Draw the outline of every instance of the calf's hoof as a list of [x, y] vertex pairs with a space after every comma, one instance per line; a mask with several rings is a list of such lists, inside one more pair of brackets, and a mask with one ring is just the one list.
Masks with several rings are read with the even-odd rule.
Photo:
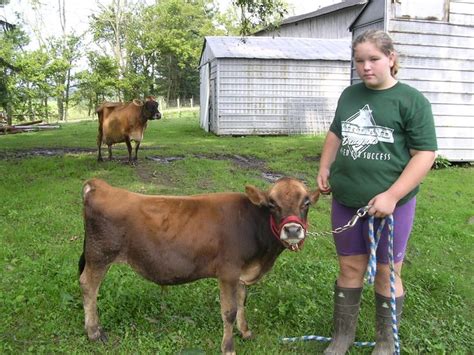
[[88, 337], [90, 341], [99, 341], [103, 343], [105, 343], [108, 341], [108, 337], [106, 333], [102, 328], [98, 327], [94, 330], [88, 331]]
[[249, 330], [246, 331], [241, 333], [241, 337], [246, 340], [249, 339], [253, 339], [254, 337], [253, 333]]

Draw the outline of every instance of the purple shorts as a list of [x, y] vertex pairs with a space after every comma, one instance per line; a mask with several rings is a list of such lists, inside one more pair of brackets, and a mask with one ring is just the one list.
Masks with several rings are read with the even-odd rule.
[[[339, 234], [333, 234], [338, 256], [348, 256], [365, 254], [369, 254], [370, 250], [370, 245], [368, 235], [368, 216], [361, 219], [351, 228]], [[396, 207], [393, 214], [394, 220], [394, 259], [395, 263], [403, 261], [405, 254], [407, 244], [412, 228], [414, 219], [416, 203], [416, 196], [403, 205]], [[355, 215], [357, 209], [344, 206], [332, 199], [332, 229], [343, 226]], [[377, 249], [377, 262], [385, 264], [388, 264], [388, 226], [386, 225], [383, 230]], [[374, 230], [375, 234], [381, 220], [375, 217]]]

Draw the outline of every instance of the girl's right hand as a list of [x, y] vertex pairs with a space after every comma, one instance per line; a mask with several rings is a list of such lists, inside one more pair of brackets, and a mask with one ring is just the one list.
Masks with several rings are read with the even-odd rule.
[[329, 169], [321, 168], [318, 173], [317, 177], [317, 181], [318, 187], [322, 194], [328, 194], [332, 191], [331, 190], [328, 180], [329, 180]]

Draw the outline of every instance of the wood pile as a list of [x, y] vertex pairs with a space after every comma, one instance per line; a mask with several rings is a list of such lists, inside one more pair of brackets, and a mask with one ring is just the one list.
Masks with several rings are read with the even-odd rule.
[[60, 128], [60, 125], [54, 124], [43, 123], [42, 119], [41, 120], [33, 121], [21, 123], [14, 125], [9, 125], [3, 122], [0, 122], [0, 135], [13, 134], [27, 132], [55, 129]]

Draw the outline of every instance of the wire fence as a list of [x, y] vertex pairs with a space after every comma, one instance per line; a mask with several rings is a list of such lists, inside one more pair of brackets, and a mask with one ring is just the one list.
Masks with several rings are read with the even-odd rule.
[[179, 98], [172, 100], [167, 100], [163, 98], [158, 98], [158, 100], [160, 111], [178, 110], [195, 109], [199, 108], [199, 100], [194, 99], [196, 98], [190, 97], [192, 98]]

